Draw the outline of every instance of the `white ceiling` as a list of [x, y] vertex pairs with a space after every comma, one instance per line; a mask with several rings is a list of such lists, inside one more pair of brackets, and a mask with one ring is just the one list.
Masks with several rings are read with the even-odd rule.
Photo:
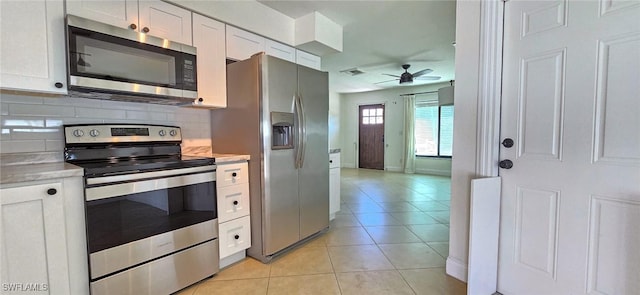
[[[314, 11], [321, 13], [343, 27], [343, 52], [322, 56], [322, 68], [330, 73], [333, 92], [357, 92], [396, 87], [401, 87], [397, 81], [379, 84], [374, 83], [394, 79], [383, 74], [399, 75], [404, 71], [400, 66], [406, 63], [411, 64], [409, 72], [413, 73], [428, 68], [434, 71], [427, 76], [440, 76], [441, 80], [427, 81], [414, 80], [414, 85], [445, 82], [454, 79], [454, 48], [452, 44], [455, 39], [455, 0], [430, 1], [426, 0], [410, 1], [282, 1], [260, 0], [258, 1], [292, 18], [298, 18]], [[357, 68], [365, 73], [353, 76], [339, 71]]]

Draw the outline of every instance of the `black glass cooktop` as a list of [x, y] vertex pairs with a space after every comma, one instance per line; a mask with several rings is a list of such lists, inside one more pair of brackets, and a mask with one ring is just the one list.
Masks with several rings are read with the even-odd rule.
[[93, 177], [97, 177], [147, 172], [162, 170], [195, 167], [200, 166], [211, 165], [215, 163], [214, 158], [188, 156], [180, 155], [173, 155], [171, 156], [128, 158], [116, 158], [104, 160], [84, 161], [76, 161], [70, 160], [69, 163], [82, 167], [85, 171], [85, 176], [89, 178]]

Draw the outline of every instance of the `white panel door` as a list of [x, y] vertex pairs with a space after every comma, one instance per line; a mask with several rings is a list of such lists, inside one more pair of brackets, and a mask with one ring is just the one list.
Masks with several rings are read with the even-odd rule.
[[190, 11], [158, 0], [154, 1], [142, 0], [139, 3], [139, 30], [150, 35], [189, 45], [192, 45], [192, 24]]
[[138, 0], [103, 0], [99, 1], [93, 0], [72, 0], [66, 2], [67, 13], [123, 28], [128, 28], [137, 31], [138, 23]]
[[266, 54], [272, 56], [285, 60], [295, 63], [296, 61], [296, 49], [292, 47], [267, 39], [265, 49]]
[[505, 8], [504, 62], [501, 137], [514, 139], [512, 148], [501, 146], [501, 160], [512, 160], [513, 168], [500, 170], [502, 185], [498, 291], [504, 294], [636, 294], [640, 288], [640, 156], [640, 2], [608, 0], [561, 1], [506, 1]]
[[249, 58], [254, 54], [265, 51], [266, 39], [258, 35], [227, 25], [226, 26], [226, 53], [228, 59], [237, 60], [244, 60]]
[[57, 0], [34, 0], [30, 1], [4, 0], [0, 3], [0, 34], [3, 39], [0, 45], [0, 88], [62, 94], [67, 94], [66, 80], [64, 20], [64, 10], [63, 1]]
[[193, 13], [193, 44], [197, 49], [198, 94], [199, 99], [193, 103], [193, 106], [200, 107], [223, 108], [227, 106], [226, 85], [225, 24], [198, 14]]
[[3, 287], [3, 292], [18, 293], [23, 290], [15, 288], [29, 288], [28, 284], [34, 284], [30, 286], [47, 294], [70, 294], [65, 223], [63, 195], [61, 181], [52, 183], [31, 185], [19, 187], [0, 189], [0, 223], [1, 275], [0, 280]]
[[313, 69], [320, 70], [321, 70], [321, 59], [320, 57], [303, 51], [297, 50], [296, 51], [296, 63]]

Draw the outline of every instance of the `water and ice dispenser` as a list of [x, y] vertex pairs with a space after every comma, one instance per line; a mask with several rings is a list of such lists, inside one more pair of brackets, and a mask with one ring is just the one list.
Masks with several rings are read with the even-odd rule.
[[293, 113], [279, 112], [271, 112], [272, 138], [272, 149], [293, 149], [293, 129], [294, 115]]

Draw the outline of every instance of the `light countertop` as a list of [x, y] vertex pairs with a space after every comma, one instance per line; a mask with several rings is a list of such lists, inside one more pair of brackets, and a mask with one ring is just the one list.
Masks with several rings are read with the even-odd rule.
[[0, 184], [23, 182], [70, 177], [74, 177], [76, 176], [81, 177], [85, 174], [83, 168], [64, 162], [53, 162], [51, 163], [32, 164], [1, 166], [0, 169]]
[[233, 162], [239, 162], [251, 160], [249, 155], [235, 154], [221, 154], [213, 153], [211, 157], [215, 158], [215, 163], [217, 164], [221, 164]]

